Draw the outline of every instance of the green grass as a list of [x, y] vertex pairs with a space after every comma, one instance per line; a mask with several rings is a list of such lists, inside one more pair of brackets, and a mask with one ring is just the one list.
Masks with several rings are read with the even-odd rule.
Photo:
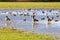
[[0, 2], [0, 8], [60, 8], [60, 2]]
[[[0, 29], [0, 40], [60, 40], [58, 38], [51, 36], [53, 35], [47, 34], [35, 34], [31, 32], [26, 33], [23, 31], [18, 30], [14, 29], [6, 28], [2, 28], [4, 29]], [[58, 2], [52, 2], [54, 3], [50, 2], [52, 3], [48, 2], [44, 2], [46, 3], [40, 2], [37, 3], [36, 1], [35, 3], [31, 2], [9, 2], [11, 3], [7, 2], [0, 2], [0, 8], [60, 8], [60, 3]]]
[[18, 30], [14, 29], [6, 28], [2, 28], [4, 29], [0, 29], [0, 40], [59, 40], [57, 38], [52, 36], [53, 35], [47, 34], [35, 34], [31, 32], [28, 32], [26, 33], [23, 31]]
[[[14, 29], [6, 28], [2, 28], [4, 29], [0, 29], [0, 40], [60, 40], [58, 38], [51, 36], [53, 35], [47, 34], [35, 34], [31, 32], [28, 32], [26, 33], [22, 30], [23, 31]], [[52, 3], [48, 2], [44, 2], [46, 3], [40, 2], [37, 3], [37, 2], [32, 3], [34, 2], [0, 2], [0, 8], [60, 8], [60, 3], [58, 2], [52, 2], [54, 3], [50, 2]]]

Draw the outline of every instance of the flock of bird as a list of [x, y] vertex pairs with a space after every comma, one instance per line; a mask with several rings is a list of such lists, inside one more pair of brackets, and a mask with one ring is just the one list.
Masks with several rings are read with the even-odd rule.
[[[32, 15], [28, 15], [30, 14], [27, 12], [25, 15], [24, 13], [20, 14], [16, 13], [17, 14], [12, 14], [11, 12], [7, 13], [14, 16], [19, 16], [17, 15], [22, 16], [30, 16], [32, 19], [33, 23], [39, 22], [39, 21], [36, 17], [36, 12], [38, 11], [34, 12], [33, 11]], [[51, 17], [51, 18], [47, 15], [46, 14], [47, 18], [46, 16], [48, 23], [46, 24], [50, 24], [51, 22], [54, 18], [55, 17]], [[6, 23], [4, 24], [8, 25], [10, 20], [11, 20], [8, 15], [7, 17], [6, 15], [5, 19]], [[58, 14], [57, 12], [56, 17], [59, 18], [60, 16], [59, 12]], [[55, 10], [51, 9], [47, 11], [51, 12], [50, 13]], [[46, 13], [44, 12], [46, 11], [42, 10], [42, 14]], [[58, 22], [60, 20], [56, 19], [55, 22]], [[41, 20], [45, 20], [44, 16], [42, 19], [41, 17]], [[23, 21], [27, 21], [26, 17], [24, 20], [23, 18]], [[31, 9], [27, 9], [27, 11], [32, 11], [31, 10]], [[2, 18], [1, 19], [2, 21]]]

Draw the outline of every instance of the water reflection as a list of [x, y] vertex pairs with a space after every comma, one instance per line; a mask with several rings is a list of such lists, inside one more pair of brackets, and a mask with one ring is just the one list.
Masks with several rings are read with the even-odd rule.
[[51, 24], [51, 22], [47, 22], [46, 27], [47, 28], [49, 28]]
[[32, 24], [33, 29], [34, 27], [38, 27], [36, 26], [40, 24], [35, 22], [33, 23]]
[[39, 23], [35, 22], [33, 22], [32, 25], [32, 32], [34, 32], [34, 28], [37, 27], [38, 27], [38, 24], [40, 28], [40, 26]]

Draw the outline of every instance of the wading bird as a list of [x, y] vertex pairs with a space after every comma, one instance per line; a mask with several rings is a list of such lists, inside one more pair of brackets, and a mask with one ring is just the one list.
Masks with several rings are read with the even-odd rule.
[[5, 26], [8, 27], [10, 26], [10, 19], [7, 15], [5, 18], [6, 23], [5, 21]]

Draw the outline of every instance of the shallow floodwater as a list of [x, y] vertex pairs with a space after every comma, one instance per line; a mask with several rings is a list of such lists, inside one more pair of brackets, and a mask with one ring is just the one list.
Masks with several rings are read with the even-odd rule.
[[[7, 14], [1, 14], [0, 13], [0, 18], [2, 18], [2, 21], [0, 21], [0, 27], [2, 28], [6, 26], [4, 26], [5, 24], [5, 17], [6, 15], [11, 19], [10, 23], [11, 21], [10, 26], [11, 27], [16, 27], [16, 29], [18, 29], [28, 31], [33, 31], [35, 33], [60, 33], [60, 21], [60, 16], [59, 19], [58, 17], [59, 21], [57, 22], [54, 21], [56, 19], [56, 15], [49, 15], [51, 18], [52, 16], [55, 17], [54, 19], [49, 26], [47, 23], [47, 18], [46, 17], [48, 16], [44, 15], [38, 15], [37, 13], [36, 17], [39, 21], [39, 22], [34, 24], [32, 21], [32, 17], [30, 16], [15, 16]], [[44, 19], [46, 20], [41, 20], [42, 17], [46, 18]], [[25, 18], [26, 18], [26, 22], [22, 20]], [[53, 12], [56, 13], [58, 11]], [[30, 15], [31, 15], [31, 14], [30, 13]]]

